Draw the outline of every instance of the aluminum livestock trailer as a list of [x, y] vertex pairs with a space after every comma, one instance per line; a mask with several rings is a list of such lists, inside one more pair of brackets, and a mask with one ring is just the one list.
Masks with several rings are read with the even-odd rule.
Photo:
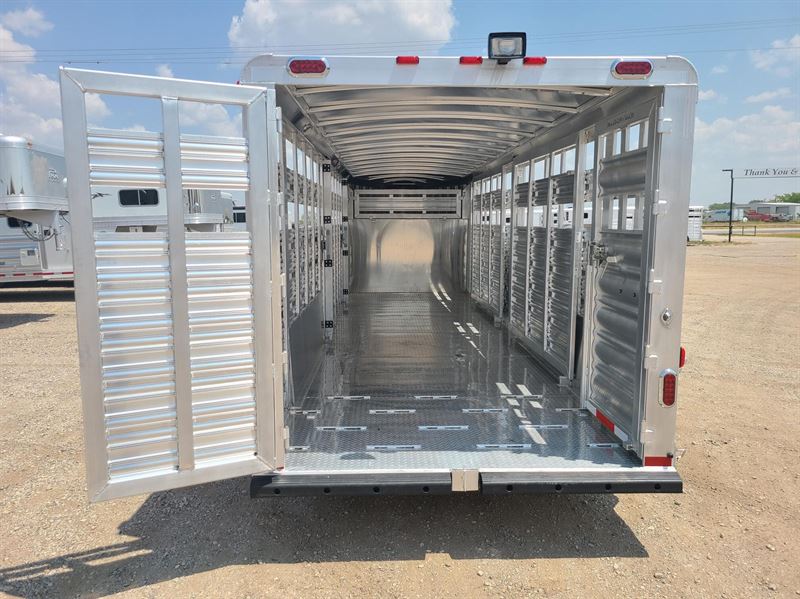
[[34, 143], [23, 137], [0, 135], [0, 284], [54, 280], [71, 281], [73, 276], [66, 190], [64, 157], [57, 150]]
[[[516, 40], [506, 40], [499, 55], [452, 57], [259, 56], [246, 64], [241, 86], [70, 69], [61, 70], [62, 103], [72, 209], [89, 491], [94, 501], [251, 474], [251, 495], [635, 492], [679, 492], [683, 486], [675, 467], [676, 389], [683, 358], [680, 339], [689, 185], [697, 83], [695, 69], [682, 57], [511, 57]], [[90, 196], [95, 185], [141, 185], [145, 182], [165, 187], [169, 226], [166, 232], [107, 232], [95, 230]], [[164, 121], [160, 132], [87, 130], [85, 94], [110, 93], [160, 102]], [[245, 192], [246, 231], [186, 232], [181, 191], [208, 188]], [[225, 138], [182, 133], [179, 107], [184, 100], [241, 107], [243, 136]]]

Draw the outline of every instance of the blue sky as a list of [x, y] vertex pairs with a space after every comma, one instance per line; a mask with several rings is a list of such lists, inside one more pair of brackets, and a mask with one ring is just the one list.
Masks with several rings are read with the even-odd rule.
[[[729, 167], [800, 166], [800, 1], [546, 2], [471, 0], [295, 0], [172, 0], [4, 0], [0, 6], [0, 132], [26, 135], [50, 145], [60, 145], [60, 113], [58, 109], [57, 66], [69, 62], [81, 67], [221, 81], [237, 81], [242, 61], [263, 51], [364, 54], [468, 54], [485, 53], [486, 36], [489, 31], [527, 31], [529, 55], [603, 55], [682, 54], [698, 67], [702, 100], [698, 103], [692, 203], [706, 204], [728, 198], [727, 178], [719, 169]], [[141, 126], [147, 115], [132, 114], [127, 106], [98, 98], [89, 109], [90, 121], [105, 127]], [[799, 179], [769, 180], [737, 181], [737, 202], [800, 189]], [[190, 117], [222, 133], [237, 124], [227, 114], [202, 112]]]

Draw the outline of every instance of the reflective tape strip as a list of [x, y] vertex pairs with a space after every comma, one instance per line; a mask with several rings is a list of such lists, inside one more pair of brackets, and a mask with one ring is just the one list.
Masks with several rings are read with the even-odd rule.
[[667, 456], [646, 456], [644, 459], [644, 466], [663, 466], [667, 467], [672, 466], [672, 458]]
[[609, 418], [593, 405], [589, 404], [589, 410], [601, 423], [607, 429], [624, 442], [627, 442], [629, 438], [627, 434], [616, 426]]

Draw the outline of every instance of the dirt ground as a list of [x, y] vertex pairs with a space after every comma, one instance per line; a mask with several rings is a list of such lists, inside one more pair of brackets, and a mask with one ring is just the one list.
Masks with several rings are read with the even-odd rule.
[[684, 495], [518, 496], [490, 499], [472, 495], [414, 498], [293, 498], [250, 500], [246, 478], [89, 506], [85, 493], [74, 307], [71, 289], [0, 289], [0, 591], [12, 596], [82, 596], [313, 597], [482, 597], [789, 597], [800, 593], [800, 239], [751, 238], [729, 246], [718, 243], [689, 247], [683, 331], [689, 358], [680, 380], [678, 446], [686, 450], [677, 465], [686, 485]]

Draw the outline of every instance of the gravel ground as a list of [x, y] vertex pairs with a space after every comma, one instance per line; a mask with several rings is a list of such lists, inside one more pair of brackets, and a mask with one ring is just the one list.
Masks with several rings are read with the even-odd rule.
[[246, 478], [89, 506], [84, 481], [76, 340], [72, 290], [53, 288], [0, 290], [0, 591], [12, 596], [121, 596], [444, 597], [492, 596], [531, 597], [776, 597], [800, 596], [800, 368], [800, 239], [761, 238], [689, 247], [683, 338], [689, 355], [680, 386], [678, 446], [686, 450], [678, 465], [685, 482], [684, 495], [522, 496], [488, 499], [473, 495], [415, 498], [284, 498], [277, 500], [249, 500]]

